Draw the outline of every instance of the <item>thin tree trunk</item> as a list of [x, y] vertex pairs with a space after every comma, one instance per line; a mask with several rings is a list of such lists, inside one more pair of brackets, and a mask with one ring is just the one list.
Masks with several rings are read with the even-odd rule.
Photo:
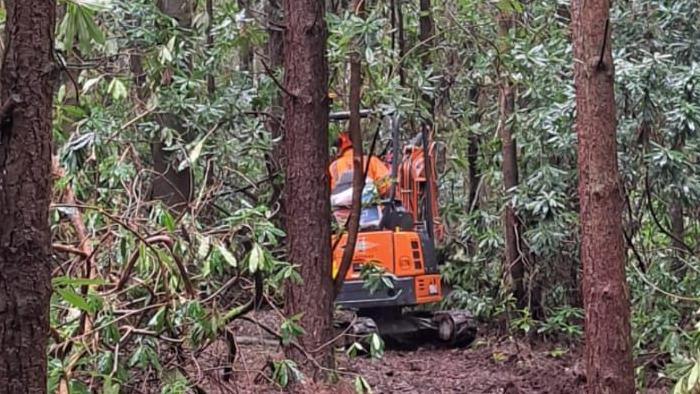
[[2, 104], [0, 111], [0, 217], [2, 221], [0, 228], [0, 391], [11, 393], [45, 393], [47, 385], [46, 349], [49, 326], [49, 306], [51, 291], [51, 279], [49, 209], [51, 194], [51, 153], [53, 88], [57, 69], [53, 61], [53, 48], [56, 2], [49, 0], [5, 0], [7, 15], [5, 33], [5, 51], [0, 78], [0, 97]]
[[334, 298], [339, 294], [352, 261], [358, 236], [361, 212], [362, 208], [362, 194], [365, 184], [365, 180], [363, 164], [363, 149], [360, 119], [361, 93], [362, 80], [360, 54], [357, 52], [350, 54], [350, 98], [349, 107], [350, 112], [349, 127], [349, 132], [351, 137], [353, 149], [353, 161], [352, 202], [350, 216], [348, 220], [348, 234], [339, 269], [334, 285]]
[[578, 150], [581, 235], [581, 259], [583, 267], [583, 287], [586, 316], [585, 323], [587, 381], [587, 393], [635, 393], [634, 374], [631, 350], [629, 293], [625, 275], [625, 252], [622, 228], [622, 196], [617, 165], [615, 104], [614, 95], [614, 68], [609, 21], [610, 0], [572, 0], [573, 40], [577, 113], [576, 126], [579, 144]]
[[[306, 333], [300, 338], [301, 345], [309, 351], [318, 350], [317, 354], [312, 354], [323, 366], [332, 367], [334, 363], [332, 346], [322, 346], [332, 339], [333, 286], [331, 272], [330, 188], [327, 167], [329, 163], [328, 144], [328, 65], [326, 57], [327, 30], [325, 20], [325, 2], [314, 0], [284, 0], [285, 29], [284, 38], [285, 89], [293, 95], [284, 95], [285, 119], [286, 176], [285, 193], [288, 257], [289, 261], [297, 267], [303, 280], [303, 285], [289, 284], [286, 290], [286, 312], [290, 316], [302, 313], [300, 322]], [[285, 350], [287, 356], [301, 365], [308, 365], [303, 354], [288, 346]]]
[[[205, 4], [208, 21], [206, 32], [206, 38], [207, 50], [211, 53], [214, 47], [214, 38], [213, 34], [214, 18], [214, 11], [213, 0], [206, 0], [206, 4]], [[216, 83], [215, 78], [212, 72], [207, 73], [207, 90], [210, 97], [214, 95], [216, 88]]]
[[[419, 52], [423, 70], [426, 71], [431, 67], [432, 63], [431, 56], [434, 44], [434, 39], [435, 31], [431, 6], [431, 0], [420, 0], [419, 34], [419, 38], [421, 42], [421, 46]], [[435, 101], [433, 97], [427, 93], [422, 95], [423, 100], [426, 104], [430, 115], [430, 119], [429, 124], [432, 129], [432, 121], [434, 120], [435, 110]]]
[[[684, 277], [687, 270], [687, 266], [684, 259], [687, 255], [688, 250], [687, 246], [684, 242], [685, 236], [684, 209], [682, 201], [672, 195], [670, 199], [669, 214], [672, 238], [672, 245], [674, 257], [673, 270], [676, 277], [680, 279]], [[685, 145], [685, 136], [691, 132], [685, 129], [683, 133], [679, 133], [673, 145], [673, 151], [682, 152]], [[686, 89], [686, 100], [691, 103], [693, 99], [692, 89]]]
[[684, 212], [682, 202], [676, 199], [670, 202], [669, 213], [671, 228], [671, 233], [673, 234], [672, 245], [674, 257], [673, 271], [677, 278], [682, 278], [684, 275], [686, 266], [683, 259], [687, 251], [686, 247], [682, 242], [685, 236]]
[[[252, 71], [254, 53], [251, 48], [250, 43], [246, 41], [241, 44], [239, 52], [239, 57], [240, 71], [248, 73]], [[246, 19], [250, 18], [249, 4], [247, 0], [237, 0], [237, 3], [239, 10], [242, 10]]]
[[391, 47], [392, 51], [395, 51], [397, 47], [397, 3], [396, 5], [397, 0], [390, 0], [389, 5], [389, 15], [391, 26]]
[[[268, 175], [276, 178], [272, 184], [273, 189], [270, 201], [273, 205], [276, 201], [285, 202], [280, 199], [282, 185], [275, 175], [283, 169], [285, 160], [284, 157], [283, 141], [279, 141], [283, 136], [282, 130], [283, 106], [283, 102], [281, 92], [277, 91], [272, 98], [268, 118], [266, 122], [266, 126], [273, 140], [273, 148], [271, 154], [267, 154], [266, 161]], [[268, 0], [266, 6], [266, 11], [268, 27], [268, 32], [267, 55], [270, 69], [274, 72], [281, 70], [283, 66], [284, 53], [282, 19], [281, 0]], [[284, 229], [284, 217], [282, 217], [281, 224]]]
[[[471, 212], [479, 207], [477, 198], [478, 188], [481, 176], [478, 166], [479, 144], [479, 136], [473, 132], [469, 132], [467, 156], [469, 176], [468, 195], [468, 201], [467, 212]], [[479, 103], [482, 102], [481, 97], [482, 95], [480, 87], [476, 86], [470, 89], [470, 100], [475, 110], [473, 115], [470, 120], [472, 124], [480, 123], [481, 118], [481, 109]]]
[[396, 18], [398, 39], [399, 59], [398, 70], [400, 82], [400, 86], [406, 86], [406, 74], [404, 64], [404, 59], [406, 55], [406, 44], [402, 0], [396, 0]]
[[[499, 88], [499, 121], [498, 130], [502, 145], [502, 168], [504, 188], [507, 194], [519, 184], [519, 179], [517, 159], [517, 144], [512, 132], [510, 119], [514, 112], [515, 94], [513, 87], [507, 76], [503, 76]], [[513, 292], [519, 308], [524, 308], [527, 304], [526, 293], [524, 283], [524, 276], [525, 270], [520, 236], [521, 232], [519, 221], [513, 205], [510, 199], [506, 203], [504, 218], [504, 230], [506, 271], [509, 275]], [[502, 41], [501, 48], [502, 53], [509, 51], [508, 36], [514, 22], [512, 14], [501, 12], [498, 17], [499, 33]]]
[[[152, 187], [153, 191], [152, 198], [160, 200], [167, 206], [178, 211], [184, 210], [192, 199], [194, 190], [192, 169], [188, 167], [180, 171], [175, 167], [170, 153], [166, 150], [162, 141], [156, 141], [151, 144], [151, 152], [155, 174]], [[191, 26], [193, 6], [191, 0], [158, 0], [157, 5], [162, 12], [178, 21], [179, 25], [184, 28]], [[157, 120], [161, 125], [177, 131], [183, 135], [186, 131], [178, 115], [169, 113], [160, 115]]]

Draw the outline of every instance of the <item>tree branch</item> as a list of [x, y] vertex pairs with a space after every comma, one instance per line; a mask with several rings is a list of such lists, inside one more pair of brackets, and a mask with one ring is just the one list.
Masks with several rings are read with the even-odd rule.
[[269, 67], [265, 61], [261, 58], [260, 61], [263, 66], [265, 70], [267, 75], [270, 77], [277, 87], [290, 97], [297, 98], [298, 96], [288, 91], [279, 80], [275, 77], [274, 73]]
[[693, 254], [694, 250], [682, 240], [677, 237], [665, 228], [662, 224], [657, 216], [652, 203], [651, 187], [649, 181], [648, 171], [645, 175], [645, 192], [647, 200], [647, 205], [651, 214], [653, 221], [662, 232], [680, 245], [685, 249], [691, 254]]

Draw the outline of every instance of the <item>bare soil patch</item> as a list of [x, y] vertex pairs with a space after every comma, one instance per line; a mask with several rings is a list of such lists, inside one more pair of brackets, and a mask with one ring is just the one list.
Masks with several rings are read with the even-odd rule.
[[[338, 355], [338, 369], [344, 381], [337, 385], [308, 385], [303, 388], [303, 392], [326, 393], [354, 393], [353, 384], [354, 376], [362, 375], [376, 393], [498, 393], [510, 394], [523, 393], [578, 393], [583, 391], [585, 380], [581, 357], [581, 350], [577, 347], [570, 349], [544, 344], [533, 346], [525, 341], [509, 339], [501, 340], [481, 335], [473, 345], [464, 349], [445, 349], [421, 348], [415, 351], [387, 351], [382, 359], [372, 359], [365, 357], [350, 358], [343, 354]], [[224, 381], [223, 372], [227, 364], [227, 345], [219, 342], [208, 349], [200, 362], [200, 370], [204, 371], [207, 391], [226, 393], [259, 393], [284, 391], [269, 379], [271, 362], [284, 359], [282, 351], [264, 330], [249, 322], [237, 321], [232, 328], [239, 339], [237, 355], [228, 381]], [[274, 327], [279, 319], [268, 312], [253, 313], [252, 318]]]

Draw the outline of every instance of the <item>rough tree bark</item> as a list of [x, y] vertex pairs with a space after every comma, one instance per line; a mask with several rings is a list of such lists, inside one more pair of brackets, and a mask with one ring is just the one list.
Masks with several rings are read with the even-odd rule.
[[[330, 191], [329, 176], [327, 170], [329, 160], [328, 147], [328, 65], [326, 57], [327, 30], [325, 20], [325, 2], [316, 0], [284, 0], [285, 29], [284, 38], [285, 89], [292, 94], [284, 96], [286, 166], [285, 203], [287, 232], [288, 260], [297, 267], [304, 281], [303, 285], [289, 284], [286, 290], [286, 311], [290, 316], [302, 313], [300, 322], [305, 331], [300, 342], [323, 365], [329, 367], [334, 364], [332, 346], [324, 346], [333, 336], [332, 316], [333, 302], [331, 267]], [[292, 348], [286, 348], [286, 355], [301, 365], [308, 365], [304, 356]]]
[[0, 217], [3, 223], [0, 227], [0, 391], [11, 393], [46, 393], [46, 353], [51, 285], [49, 209], [51, 193], [51, 140], [53, 87], [57, 69], [53, 61], [53, 48], [56, 2], [49, 0], [5, 0], [7, 15], [5, 33], [5, 50], [0, 79], [0, 97], [2, 101], [0, 112]]
[[576, 123], [579, 145], [578, 149], [581, 234], [581, 259], [583, 267], [583, 288], [584, 292], [587, 382], [587, 393], [635, 393], [634, 375], [631, 351], [629, 294], [625, 274], [625, 252], [622, 228], [622, 196], [617, 164], [616, 135], [616, 119], [614, 93], [614, 73], [609, 16], [610, 0], [572, 0], [572, 27], [574, 54], [577, 116]]
[[[502, 76], [499, 88], [499, 118], [498, 131], [502, 145], [502, 168], [504, 188], [506, 192], [518, 186], [519, 180], [517, 157], [517, 144], [512, 132], [510, 119], [514, 112], [515, 94], [513, 87], [507, 76]], [[506, 270], [509, 275], [514, 296], [518, 307], [522, 308], [527, 306], [527, 300], [524, 282], [524, 263], [520, 237], [521, 231], [519, 221], [512, 202], [508, 201], [505, 208], [504, 219], [505, 258]], [[510, 50], [509, 37], [509, 32], [515, 22], [512, 13], [503, 11], [498, 16], [499, 34], [501, 42], [500, 47], [502, 54]]]

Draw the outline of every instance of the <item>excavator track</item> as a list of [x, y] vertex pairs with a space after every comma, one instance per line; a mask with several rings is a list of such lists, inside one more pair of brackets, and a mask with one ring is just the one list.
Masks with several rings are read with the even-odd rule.
[[433, 346], [451, 348], [465, 347], [471, 344], [476, 337], [477, 329], [476, 323], [469, 312], [462, 310], [438, 311], [403, 311], [397, 308], [379, 308], [368, 310], [361, 310], [351, 319], [345, 318], [344, 322], [336, 325], [340, 328], [344, 328], [347, 333], [350, 342], [374, 333], [379, 334], [385, 342], [389, 349], [413, 350], [422, 346]]

